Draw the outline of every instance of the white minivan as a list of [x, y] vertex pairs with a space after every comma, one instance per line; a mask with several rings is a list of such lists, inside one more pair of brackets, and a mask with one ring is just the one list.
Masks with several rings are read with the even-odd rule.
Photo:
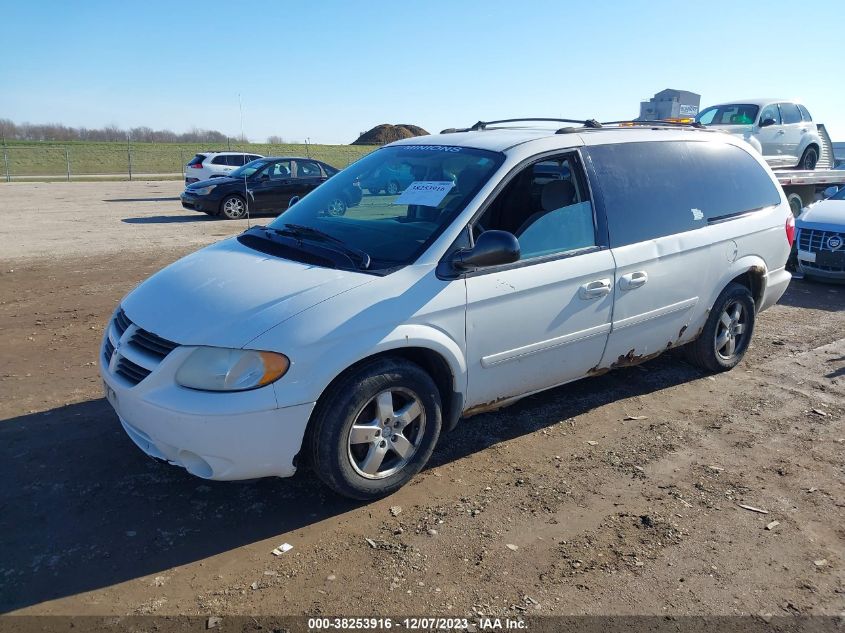
[[[424, 467], [440, 437], [464, 417], [503, 406], [535, 392], [653, 357], [670, 348], [684, 346], [691, 360], [708, 371], [726, 371], [740, 362], [752, 338], [756, 314], [776, 303], [791, 279], [785, 268], [794, 234], [793, 214], [768, 165], [746, 143], [725, 134], [659, 125], [603, 127], [594, 122], [558, 129], [508, 127], [501, 122], [450, 133], [402, 140], [372, 152], [313, 191], [266, 226], [258, 226], [185, 257], [147, 279], [122, 300], [106, 329], [99, 360], [106, 394], [130, 438], [145, 452], [206, 479], [229, 480], [289, 476], [305, 465], [339, 494], [363, 500], [394, 492]], [[387, 165], [404, 165], [415, 179], [399, 194], [368, 195], [341, 217], [328, 212], [336, 194]]]

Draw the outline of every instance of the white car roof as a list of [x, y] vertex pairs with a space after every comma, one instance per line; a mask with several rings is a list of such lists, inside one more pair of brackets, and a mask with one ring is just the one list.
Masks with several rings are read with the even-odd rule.
[[795, 99], [777, 98], [753, 98], [749, 99], [739, 99], [720, 103], [713, 106], [707, 106], [710, 107], [737, 104], [744, 104], [755, 105], [761, 107], [775, 103], [790, 103], [801, 104], [801, 102]]
[[676, 140], [720, 140], [731, 143], [728, 136], [713, 130], [698, 130], [686, 127], [667, 127], [651, 128], [645, 125], [640, 125], [633, 127], [611, 127], [592, 129], [575, 127], [572, 132], [557, 134], [555, 129], [542, 128], [488, 128], [484, 130], [428, 135], [399, 140], [387, 146], [420, 145], [454, 146], [501, 152], [534, 141], [544, 141], [543, 145], [551, 145], [562, 148], [585, 145], [600, 145], [609, 143]]

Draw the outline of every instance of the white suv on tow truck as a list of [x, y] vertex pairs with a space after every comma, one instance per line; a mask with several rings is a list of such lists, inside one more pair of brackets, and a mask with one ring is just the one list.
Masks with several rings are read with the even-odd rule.
[[[356, 499], [372, 499], [394, 492], [425, 466], [440, 436], [467, 416], [506, 405], [532, 393], [649, 359], [672, 347], [683, 347], [692, 361], [707, 371], [728, 371], [740, 362], [752, 338], [757, 314], [777, 302], [791, 279], [785, 268], [794, 234], [793, 215], [769, 167], [746, 143], [725, 134], [649, 123], [607, 127], [592, 121], [559, 129], [512, 128], [503, 120], [445, 134], [401, 140], [377, 150], [340, 172], [265, 226], [257, 226], [179, 260], [136, 287], [121, 302], [108, 325], [99, 356], [106, 394], [128, 435], [145, 452], [206, 479], [227, 480], [290, 475], [305, 465], [337, 492]], [[342, 217], [327, 212], [337, 193], [394, 164], [407, 164], [415, 179], [394, 199], [368, 194]]]

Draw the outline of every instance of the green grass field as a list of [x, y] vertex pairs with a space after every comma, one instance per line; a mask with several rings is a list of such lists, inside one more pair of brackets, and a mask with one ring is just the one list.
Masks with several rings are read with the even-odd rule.
[[6, 158], [0, 157], [0, 182], [6, 181], [7, 171], [12, 180], [29, 180], [67, 178], [69, 161], [71, 180], [88, 176], [99, 176], [128, 179], [130, 154], [132, 177], [178, 174], [170, 177], [180, 179], [186, 163], [199, 151], [246, 151], [267, 156], [284, 155], [309, 156], [326, 162], [338, 168], [343, 168], [373, 150], [374, 146], [340, 145], [315, 145], [293, 144], [275, 145], [251, 143], [247, 144], [230, 144], [133, 143], [129, 146], [123, 143], [85, 142], [49, 143], [8, 141], [1, 148]]

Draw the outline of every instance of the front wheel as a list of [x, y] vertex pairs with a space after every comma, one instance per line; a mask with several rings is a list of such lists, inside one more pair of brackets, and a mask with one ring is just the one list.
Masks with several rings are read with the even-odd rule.
[[387, 183], [386, 190], [387, 195], [395, 195], [399, 193], [400, 186], [398, 182], [392, 180]]
[[730, 370], [741, 361], [750, 344], [755, 322], [756, 310], [752, 295], [746, 286], [736, 283], [730, 283], [721, 293], [714, 304], [707, 321], [699, 337], [684, 347], [688, 360], [699, 367], [711, 372], [720, 372]]
[[221, 202], [221, 212], [224, 217], [228, 219], [235, 220], [245, 217], [246, 213], [246, 203], [242, 197], [235, 195], [229, 195]]
[[811, 170], [815, 169], [818, 159], [818, 150], [813, 146], [806, 148], [798, 165], [799, 169], [806, 170]]
[[314, 412], [307, 439], [307, 448], [313, 470], [328, 486], [341, 495], [358, 500], [372, 500], [391, 494], [406, 483], [423, 468], [431, 455], [440, 433], [442, 422], [441, 403], [438, 390], [430, 376], [419, 366], [403, 359], [383, 358], [363, 365], [337, 381], [321, 399]]

